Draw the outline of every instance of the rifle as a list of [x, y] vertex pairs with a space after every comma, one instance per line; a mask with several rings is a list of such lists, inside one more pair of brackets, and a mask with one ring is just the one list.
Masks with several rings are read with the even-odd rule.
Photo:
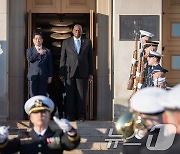
[[143, 84], [141, 83], [142, 81], [143, 76], [142, 78], [144, 69], [142, 66], [143, 62], [143, 57], [139, 57], [137, 70], [136, 75], [135, 82], [136, 80], [135, 86], [133, 92], [133, 93], [137, 92], [138, 88], [138, 83], [139, 83]]
[[[131, 65], [131, 69], [129, 78], [127, 88], [127, 90], [132, 90], [134, 85], [134, 81], [136, 74], [137, 67], [136, 63], [134, 63]], [[135, 49], [133, 53], [133, 57], [136, 61], [137, 60], [138, 52], [138, 41], [136, 38], [135, 45]]]

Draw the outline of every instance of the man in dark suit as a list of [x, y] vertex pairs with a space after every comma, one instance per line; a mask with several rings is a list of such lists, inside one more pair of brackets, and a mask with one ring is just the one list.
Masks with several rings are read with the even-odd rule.
[[62, 154], [64, 150], [71, 150], [75, 148], [79, 145], [80, 141], [80, 137], [76, 131], [70, 124], [67, 119], [59, 119], [55, 117], [53, 117], [53, 118], [55, 122], [59, 127], [59, 129], [54, 131], [48, 126], [50, 118], [51, 112], [52, 112], [54, 108], [54, 104], [52, 100], [45, 96], [35, 96], [31, 98], [26, 102], [24, 107], [27, 114], [28, 114], [33, 125], [33, 128], [29, 131], [25, 131], [20, 133], [19, 136], [13, 139], [8, 139], [8, 128], [5, 126], [1, 126], [0, 129], [0, 153], [5, 154], [9, 154], [19, 152], [22, 154], [39, 154], [37, 153], [46, 154]]
[[81, 37], [82, 33], [82, 29], [81, 25], [76, 24], [78, 25], [75, 25], [72, 32], [74, 36], [67, 39], [63, 42], [61, 51], [60, 66], [60, 78], [62, 81], [66, 81], [66, 95], [67, 95], [66, 99], [67, 115], [70, 121], [71, 120], [75, 120], [76, 116], [76, 109], [78, 118], [80, 121], [84, 121], [85, 119], [86, 96], [88, 84], [88, 80], [92, 81], [93, 79], [94, 68], [92, 44], [90, 39], [84, 38]]
[[28, 76], [27, 74], [28, 79], [30, 82], [30, 97], [32, 97], [38, 95], [42, 95], [46, 96], [47, 90], [47, 84], [50, 83], [51, 83], [53, 74], [53, 65], [52, 58], [50, 50], [42, 46], [43, 40], [42, 34], [40, 33], [36, 33], [33, 35], [33, 39], [34, 47], [27, 49], [26, 55], [29, 63]]

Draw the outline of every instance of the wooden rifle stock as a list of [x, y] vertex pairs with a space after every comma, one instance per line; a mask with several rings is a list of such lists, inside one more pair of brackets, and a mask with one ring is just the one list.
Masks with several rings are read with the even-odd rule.
[[138, 88], [138, 83], [143, 84], [144, 82], [144, 58], [142, 57], [140, 57], [138, 61], [138, 65], [136, 77], [135, 82], [136, 80], [135, 87], [133, 93], [137, 92]]
[[[131, 69], [129, 78], [127, 88], [127, 90], [132, 90], [134, 86], [134, 81], [136, 73], [137, 68], [136, 63], [135, 63], [131, 65]], [[138, 42], [136, 39], [135, 44], [135, 49], [133, 53], [133, 57], [136, 61], [137, 60], [138, 48]]]

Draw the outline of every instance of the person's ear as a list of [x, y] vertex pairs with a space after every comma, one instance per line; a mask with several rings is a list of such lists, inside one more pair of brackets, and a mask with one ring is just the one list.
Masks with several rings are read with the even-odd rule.
[[166, 112], [165, 111], [162, 115], [163, 121], [163, 123], [168, 123], [168, 116]]

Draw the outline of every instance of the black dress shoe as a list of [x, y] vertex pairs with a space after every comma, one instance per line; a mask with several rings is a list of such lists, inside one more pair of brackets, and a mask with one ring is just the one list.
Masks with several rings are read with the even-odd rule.
[[84, 122], [85, 121], [84, 117], [80, 117], [79, 120], [80, 122]]

